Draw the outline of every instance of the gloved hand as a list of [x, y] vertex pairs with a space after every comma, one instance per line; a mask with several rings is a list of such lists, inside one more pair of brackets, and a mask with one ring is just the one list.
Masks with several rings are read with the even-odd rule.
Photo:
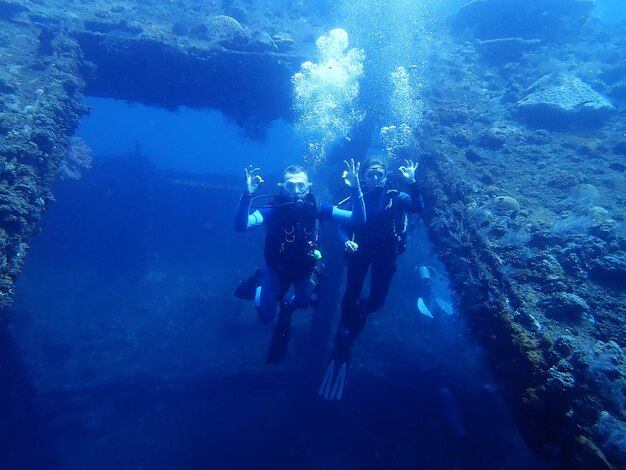
[[356, 242], [349, 240], [347, 240], [344, 245], [345, 251], [348, 253], [353, 253], [357, 251], [358, 249], [358, 245]]
[[256, 174], [260, 169], [258, 168], [254, 168], [250, 165], [244, 169], [246, 184], [244, 192], [249, 195], [252, 195], [258, 191], [262, 185], [264, 181], [260, 175]]

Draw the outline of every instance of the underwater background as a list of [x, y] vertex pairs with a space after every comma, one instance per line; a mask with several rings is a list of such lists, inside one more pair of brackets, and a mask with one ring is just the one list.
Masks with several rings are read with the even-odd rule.
[[[264, 24], [260, 3], [269, 3], [274, 11], [296, 11], [287, 22], [295, 30], [304, 18], [326, 34], [338, 27], [348, 32], [350, 47], [365, 51], [341, 63], [346, 75], [324, 82], [334, 102], [325, 109], [293, 81], [278, 93], [291, 102], [289, 115], [250, 119], [235, 95], [228, 115], [216, 109], [153, 106], [85, 93], [84, 104], [89, 107], [73, 138], [85, 161], [69, 168], [53, 184], [54, 201], [47, 208], [16, 283], [13, 304], [4, 310], [0, 330], [0, 467], [9, 468], [109, 469], [228, 468], [374, 469], [379, 468], [503, 469], [552, 468], [553, 462], [539, 457], [524, 440], [507, 401], [507, 387], [492, 369], [490, 359], [465, 315], [463, 302], [456, 293], [420, 216], [411, 216], [407, 252], [403, 254], [384, 309], [372, 316], [353, 348], [350, 382], [342, 401], [330, 403], [319, 399], [317, 390], [339, 316], [339, 303], [345, 284], [342, 251], [333, 225], [323, 227], [321, 247], [332, 276], [322, 281], [320, 307], [296, 312], [288, 357], [280, 366], [263, 364], [273, 327], [259, 322], [253, 305], [232, 296], [236, 285], [263, 264], [263, 231], [237, 235], [232, 228], [234, 210], [243, 188], [243, 169], [248, 163], [260, 167], [266, 181], [262, 192], [271, 195], [286, 164], [303, 164], [310, 170], [315, 192], [322, 200], [336, 203], [344, 197], [339, 176], [342, 160], [383, 153], [396, 167], [406, 158], [420, 159], [425, 150], [419, 140], [428, 111], [420, 93], [436, 93], [437, 83], [429, 80], [433, 58], [447, 45], [439, 37], [465, 2], [353, 1], [284, 2], [213, 2], [216, 11], [245, 11], [250, 22]], [[434, 275], [434, 291], [446, 307], [431, 319], [418, 311], [419, 266], [429, 266]], [[588, 20], [621, 26], [626, 20], [626, 8], [621, 1], [598, 1]], [[323, 63], [325, 54], [310, 47], [303, 59]], [[315, 80], [315, 71], [302, 69], [303, 80]], [[252, 70], [246, 81], [271, 70]], [[180, 7], [193, 12], [194, 2], [180, 2]], [[150, 2], [165, 11], [169, 2]], [[319, 119], [322, 108], [334, 119]], [[220, 89], [218, 82], [200, 85]]]

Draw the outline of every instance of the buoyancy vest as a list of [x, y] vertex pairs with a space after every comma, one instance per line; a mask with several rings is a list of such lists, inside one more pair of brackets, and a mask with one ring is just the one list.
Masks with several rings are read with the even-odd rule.
[[355, 235], [354, 241], [364, 248], [377, 251], [384, 250], [385, 247], [390, 249], [395, 248], [396, 254], [401, 254], [405, 252], [406, 248], [406, 241], [408, 222], [408, 216], [406, 212], [400, 209], [397, 205], [397, 198], [400, 192], [391, 188], [391, 190], [386, 190], [382, 197], [382, 206], [381, 210], [375, 213], [368, 208], [367, 217], [367, 223], [354, 229]]
[[318, 245], [320, 216], [320, 206], [315, 196], [310, 193], [301, 200], [294, 202], [280, 196], [270, 203], [272, 207], [270, 218], [266, 223], [267, 233], [264, 252], [267, 265], [273, 270], [292, 279], [297, 279], [309, 276], [315, 267], [316, 262], [314, 252]]

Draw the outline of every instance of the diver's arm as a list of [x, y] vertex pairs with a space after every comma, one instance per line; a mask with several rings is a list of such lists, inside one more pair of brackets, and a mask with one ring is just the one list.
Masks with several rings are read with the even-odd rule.
[[352, 253], [358, 251], [358, 244], [354, 240], [354, 233], [347, 226], [340, 224], [338, 226], [338, 231], [339, 237], [344, 247], [344, 250], [348, 253]]
[[405, 211], [412, 213], [420, 213], [424, 208], [424, 202], [417, 181], [409, 185], [409, 194], [401, 192], [397, 198], [397, 202], [400, 208]]
[[352, 232], [349, 228], [342, 224], [338, 224], [337, 228], [339, 239], [341, 240], [342, 244], [344, 244], [351, 239]]
[[264, 182], [261, 176], [256, 173], [260, 170], [250, 165], [244, 169], [245, 181], [245, 189], [241, 197], [235, 213], [234, 229], [238, 232], [243, 232], [251, 228], [257, 227], [263, 225], [263, 216], [258, 210], [250, 215], [250, 209], [252, 198]]
[[400, 193], [397, 199], [400, 208], [408, 212], [415, 213], [421, 212], [424, 208], [424, 204], [415, 176], [418, 166], [418, 162], [414, 162], [411, 160], [405, 160], [405, 165], [398, 168], [404, 182], [408, 184], [409, 190], [409, 194], [404, 193]]
[[235, 212], [234, 228], [236, 232], [245, 232], [245, 231], [262, 225], [264, 219], [262, 214], [259, 210], [255, 210], [252, 214], [249, 214], [252, 197], [252, 195], [243, 192]]
[[352, 210], [348, 211], [340, 209], [335, 206], [332, 207], [332, 219], [340, 223], [347, 223], [351, 225], [359, 225], [365, 223], [366, 219], [366, 214], [362, 191], [361, 190], [358, 175], [360, 167], [360, 163], [351, 158], [350, 162], [345, 161], [346, 169], [342, 175], [345, 184], [351, 189]]
[[332, 220], [342, 224], [353, 225], [359, 225], [365, 223], [366, 219], [366, 213], [363, 195], [359, 186], [351, 191], [352, 209], [351, 211], [340, 209], [335, 206], [332, 206]]

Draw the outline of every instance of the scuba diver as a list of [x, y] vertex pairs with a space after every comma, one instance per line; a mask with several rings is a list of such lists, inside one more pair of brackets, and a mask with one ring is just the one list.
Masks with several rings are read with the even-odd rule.
[[[415, 179], [415, 174], [418, 164], [410, 160], [405, 160], [405, 165], [399, 167], [399, 175], [401, 180], [408, 184], [409, 194], [387, 187], [387, 172], [383, 159], [374, 157], [367, 160], [362, 166], [361, 179], [363, 183], [365, 207], [368, 215], [366, 223], [354, 227], [340, 226], [339, 234], [344, 244], [347, 261], [347, 285], [341, 306], [341, 317], [334, 341], [334, 347], [319, 389], [319, 395], [328, 400], [340, 400], [348, 379], [350, 351], [353, 342], [363, 329], [368, 316], [383, 307], [392, 279], [396, 271], [398, 255], [405, 251], [406, 245], [407, 213], [418, 213], [423, 209], [424, 204]], [[360, 299], [366, 276], [371, 267], [371, 279], [369, 297], [365, 299]]]
[[[342, 175], [345, 184], [350, 190], [353, 203], [352, 211], [340, 209], [330, 204], [320, 204], [312, 192], [307, 173], [302, 167], [294, 165], [287, 167], [283, 174], [283, 182], [279, 184], [279, 194], [266, 206], [252, 207], [252, 201], [266, 196], [253, 197], [264, 182], [257, 169], [250, 166], [245, 169], [245, 188], [236, 210], [234, 227], [236, 231], [241, 232], [263, 226], [267, 229], [264, 252], [266, 267], [255, 275], [262, 285], [257, 290], [257, 313], [263, 323], [270, 323], [276, 316], [278, 306], [279, 314], [265, 363], [280, 363], [286, 354], [290, 333], [292, 316], [296, 309], [305, 309], [309, 305], [318, 255], [317, 248], [320, 222], [333, 220], [350, 226], [364, 223], [366, 219], [365, 207], [359, 181], [360, 163], [344, 161], [346, 167]], [[294, 293], [289, 299], [284, 298], [292, 284]]]

